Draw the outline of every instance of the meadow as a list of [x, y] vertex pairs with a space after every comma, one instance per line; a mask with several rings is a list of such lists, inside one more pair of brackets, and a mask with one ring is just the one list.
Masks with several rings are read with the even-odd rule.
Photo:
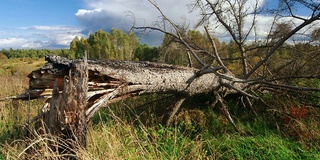
[[[170, 127], [161, 126], [161, 119], [166, 108], [172, 102], [171, 98], [161, 99], [164, 95], [147, 95], [133, 98], [111, 105], [100, 110], [90, 122], [86, 148], [80, 148], [75, 152], [80, 159], [320, 159], [320, 111], [319, 106], [302, 105], [290, 97], [267, 94], [263, 96], [267, 105], [258, 102], [254, 103], [258, 116], [254, 115], [250, 110], [230, 100], [228, 106], [241, 133], [236, 132], [217, 106], [213, 108], [207, 104], [208, 98], [202, 94], [196, 97], [179, 113], [174, 124]], [[6, 100], [8, 101], [0, 101], [0, 159], [21, 159], [26, 156], [28, 148], [39, 148], [33, 159], [61, 159], [45, 145], [46, 139], [40, 135], [32, 139], [25, 138], [25, 125], [28, 118], [28, 110], [30, 106], [30, 117], [35, 117], [45, 100], [19, 101]], [[0, 98], [17, 95], [24, 92], [28, 85], [27, 75], [33, 70], [43, 65], [45, 60], [35, 60], [29, 58], [25, 59], [0, 59]]]

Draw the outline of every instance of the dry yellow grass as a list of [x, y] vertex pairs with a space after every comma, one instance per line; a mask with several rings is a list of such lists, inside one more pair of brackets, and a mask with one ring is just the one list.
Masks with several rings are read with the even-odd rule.
[[[19, 59], [0, 59], [0, 98], [8, 97], [17, 95], [23, 93], [28, 86], [28, 80], [27, 76], [31, 71], [44, 64], [44, 61], [37, 61], [34, 63], [30, 63], [22, 61]], [[0, 141], [3, 145], [8, 147], [7, 149], [14, 147], [21, 147], [21, 145], [9, 145], [13, 139], [18, 139], [24, 135], [24, 128], [26, 121], [28, 112], [28, 108], [29, 104], [27, 101], [16, 101], [9, 100], [5, 101], [0, 101]], [[32, 101], [30, 104], [31, 108], [31, 113], [33, 117], [37, 112], [39, 103], [36, 101]], [[2, 153], [4, 148], [1, 148]]]

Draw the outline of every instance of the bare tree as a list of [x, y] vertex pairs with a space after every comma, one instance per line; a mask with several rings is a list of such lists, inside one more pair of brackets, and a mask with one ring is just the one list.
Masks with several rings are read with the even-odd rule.
[[[208, 74], [214, 74], [219, 77], [229, 79], [240, 78], [245, 87], [241, 88], [233, 86], [233, 83], [221, 84], [228, 92], [218, 92], [218, 90], [213, 92], [218, 102], [224, 106], [223, 98], [228, 95], [230, 90], [240, 93], [249, 104], [252, 104], [248, 98], [257, 97], [252, 95], [256, 89], [262, 86], [265, 88], [287, 89], [297, 91], [313, 91], [317, 89], [289, 85], [278, 81], [281, 79], [306, 78], [312, 78], [319, 77], [318, 72], [303, 74], [297, 74], [299, 69], [311, 67], [306, 64], [313, 64], [316, 57], [320, 56], [317, 49], [303, 55], [308, 55], [315, 53], [310, 59], [303, 59], [304, 63], [299, 62], [298, 55], [291, 55], [291, 59], [281, 60], [278, 67], [269, 68], [279, 62], [271, 60], [280, 48], [285, 46], [288, 41], [296, 36], [308, 35], [306, 32], [310, 30], [309, 26], [314, 26], [320, 18], [320, 14], [319, 9], [320, 3], [315, 1], [307, 1], [293, 0], [280, 2], [277, 8], [264, 8], [258, 0], [253, 1], [245, 0], [229, 0], [225, 1], [217, 0], [197, 0], [190, 4], [192, 11], [200, 11], [200, 17], [198, 22], [196, 28], [203, 26], [207, 35], [211, 42], [212, 53], [209, 48], [200, 48], [195, 46], [188, 36], [181, 31], [179, 26], [170, 19], [161, 9], [154, 0], [148, 0], [153, 7], [159, 11], [166, 28], [143, 26], [142, 27], [136, 26], [132, 28], [139, 30], [156, 30], [172, 37], [177, 42], [185, 46], [187, 56], [190, 57], [190, 55], [202, 65], [204, 69], [197, 72], [199, 75]], [[232, 60], [241, 60], [242, 72], [242, 76], [238, 77], [227, 68], [225, 59], [221, 58], [212, 37], [210, 31], [217, 28], [225, 30], [237, 46], [241, 56]], [[270, 27], [269, 34], [264, 37], [259, 36], [257, 32], [259, 17], [264, 14], [272, 15], [273, 19]], [[299, 16], [293, 12], [295, 7], [303, 7], [311, 16]], [[204, 59], [198, 53], [205, 53], [214, 57], [215, 63], [206, 64]], [[260, 61], [254, 62], [247, 62], [254, 57], [258, 57]], [[282, 70], [290, 71], [289, 76], [275, 71], [284, 71]], [[317, 35], [316, 29], [311, 35]], [[255, 44], [250, 43], [254, 38]], [[228, 116], [227, 109], [224, 110]], [[293, 21], [300, 21], [295, 23]], [[231, 118], [228, 119], [232, 122]]]

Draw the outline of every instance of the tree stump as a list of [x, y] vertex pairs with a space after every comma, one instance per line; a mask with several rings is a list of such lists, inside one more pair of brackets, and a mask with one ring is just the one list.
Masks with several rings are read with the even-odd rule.
[[42, 123], [37, 130], [41, 130], [43, 133], [43, 135], [47, 135], [49, 138], [53, 138], [55, 140], [49, 142], [49, 145], [52, 150], [60, 155], [68, 155], [67, 158], [70, 159], [75, 158], [75, 152], [79, 146], [85, 148], [86, 146], [87, 122], [85, 114], [85, 109], [87, 102], [88, 80], [88, 76], [87, 61], [86, 56], [82, 62], [68, 68], [69, 74], [68, 76], [64, 76], [64, 80], [62, 92], [59, 89], [59, 82], [58, 78], [56, 78], [52, 92], [52, 96], [43, 107], [40, 120]]

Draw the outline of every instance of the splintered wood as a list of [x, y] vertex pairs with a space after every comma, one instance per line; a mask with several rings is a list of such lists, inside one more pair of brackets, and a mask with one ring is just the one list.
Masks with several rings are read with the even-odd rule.
[[[88, 84], [87, 82], [88, 78], [87, 61], [85, 57], [83, 62], [79, 63], [75, 68], [67, 68], [62, 67], [63, 72], [57, 71], [59, 72], [50, 72], [52, 73], [56, 73], [49, 76], [50, 70], [42, 68], [39, 72], [33, 71], [29, 76], [31, 82], [30, 89], [36, 88], [37, 89], [43, 89], [45, 90], [51, 87], [51, 83], [55, 74], [57, 78], [54, 81], [52, 88], [52, 93], [49, 99], [46, 104], [45, 104], [39, 117], [40, 121], [39, 123], [43, 123], [43, 125], [38, 125], [37, 130], [41, 130], [50, 136], [54, 136], [58, 137], [62, 140], [64, 140], [63, 144], [64, 143], [68, 145], [68, 147], [60, 147], [61, 144], [58, 142], [49, 144], [52, 149], [59, 148], [63, 148], [63, 150], [56, 151], [60, 153], [72, 153], [73, 146], [70, 142], [75, 142], [79, 144], [84, 147], [86, 146], [86, 141], [87, 125], [85, 113], [85, 109], [87, 102], [87, 96]], [[67, 69], [69, 71], [69, 75], [63, 75], [60, 73], [66, 73]], [[63, 77], [63, 83], [59, 83], [59, 78]], [[50, 82], [50, 85], [44, 85], [43, 82]], [[41, 88], [36, 84], [40, 84], [43, 88]], [[47, 79], [43, 80], [44, 76]]]

